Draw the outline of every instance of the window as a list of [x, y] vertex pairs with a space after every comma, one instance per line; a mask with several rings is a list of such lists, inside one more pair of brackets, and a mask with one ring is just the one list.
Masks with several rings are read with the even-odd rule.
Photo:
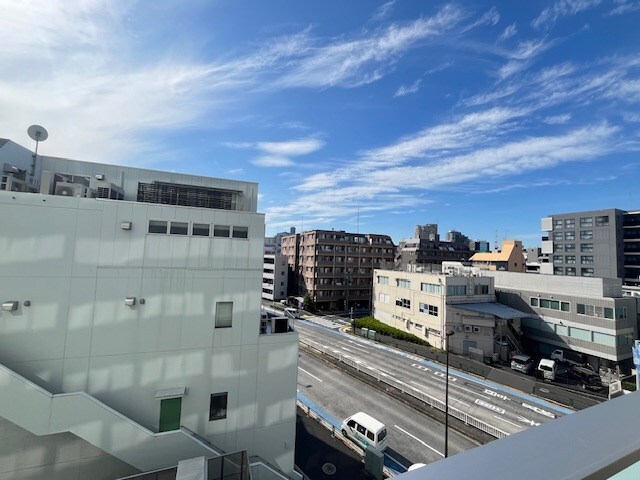
[[575, 219], [565, 219], [564, 222], [564, 227], [567, 229], [572, 228], [570, 229], [575, 228]]
[[227, 407], [228, 391], [223, 393], [219, 393], [211, 394], [210, 401], [209, 421], [227, 418]]
[[603, 216], [596, 216], [595, 221], [596, 227], [608, 226], [609, 224], [609, 216], [607, 215]]
[[549, 309], [550, 308], [550, 302], [552, 302], [548, 299], [540, 299], [540, 307]]
[[232, 325], [232, 316], [233, 302], [216, 302], [215, 323], [215, 328], [230, 328]]
[[442, 286], [438, 284], [425, 283], [421, 283], [421, 291], [434, 294], [441, 294], [442, 288]]
[[565, 271], [567, 276], [575, 276], [576, 274], [576, 268], [574, 267], [566, 267], [566, 269]]
[[596, 343], [608, 346], [615, 347], [615, 338], [614, 336], [601, 333], [597, 332], [593, 332], [593, 339], [594, 343]]
[[206, 236], [208, 237], [210, 233], [210, 225], [208, 224], [204, 224], [194, 223], [192, 229], [192, 235], [195, 236]]
[[561, 219], [554, 219], [553, 222], [553, 228], [555, 229], [564, 227], [563, 226], [563, 220]]
[[594, 275], [594, 269], [592, 268], [581, 268], [581, 276], [586, 277], [593, 277]]
[[562, 255], [554, 255], [553, 258], [553, 263], [556, 264], [562, 264], [564, 260]]
[[473, 332], [475, 333], [479, 333], [480, 331], [480, 327], [476, 326], [473, 326]]
[[463, 296], [467, 294], [466, 289], [466, 285], [448, 285], [447, 288], [447, 295], [454, 296]]
[[566, 244], [565, 246], [565, 250], [568, 254], [569, 253], [575, 252], [575, 244]]
[[575, 255], [569, 255], [565, 256], [565, 263], [570, 264], [574, 264], [576, 263], [576, 259]]
[[533, 306], [538, 307], [539, 303], [538, 300], [539, 299], [535, 297], [531, 297], [530, 300], [530, 305]]
[[577, 306], [577, 314], [585, 314], [586, 309], [584, 304], [578, 303]]
[[554, 244], [554, 251], [557, 252], [563, 252], [564, 250], [564, 244], [560, 243], [556, 244]]
[[247, 239], [248, 237], [248, 227], [240, 226], [234, 226], [232, 232], [232, 237], [234, 238], [238, 238]]
[[593, 239], [593, 231], [591, 230], [584, 230], [580, 231], [580, 239], [583, 240], [589, 240]]
[[214, 237], [218, 237], [229, 238], [230, 234], [230, 226], [226, 225], [214, 225]]
[[593, 252], [594, 250], [593, 244], [591, 243], [581, 243], [580, 246], [580, 251], [584, 253], [586, 253]]
[[398, 306], [409, 309], [410, 307], [410, 301], [411, 300], [398, 297], [397, 299], [396, 297], [396, 306]]
[[148, 233], [165, 234], [167, 233], [167, 221], [150, 220], [149, 222]]
[[389, 281], [389, 278], [386, 276], [378, 276], [377, 278], [378, 284], [388, 285]]
[[575, 240], [575, 232], [573, 231], [566, 231], [564, 236], [565, 240]]
[[438, 316], [438, 307], [429, 304], [421, 303], [420, 302], [419, 307], [420, 312], [430, 315], [434, 316]]
[[562, 267], [554, 267], [553, 272], [554, 275], [564, 275], [564, 268]]
[[484, 295], [489, 294], [489, 286], [487, 285], [475, 285], [474, 289], [474, 293], [477, 295]]
[[553, 240], [556, 241], [561, 241], [565, 238], [564, 237], [562, 232], [554, 232], [553, 235]]
[[621, 307], [623, 308], [616, 308], [615, 311], [617, 320], [618, 319], [626, 319], [627, 317], [627, 311], [626, 307]]
[[184, 222], [174, 222], [172, 221], [170, 225], [170, 234], [175, 235], [188, 235], [188, 223]]
[[373, 441], [375, 441], [375, 437], [373, 433], [369, 431], [367, 431], [367, 438], [368, 438]]
[[180, 428], [181, 405], [182, 399], [181, 397], [176, 397], [174, 398], [166, 398], [161, 400], [160, 408], [159, 431], [161, 432], [179, 430]]
[[568, 312], [570, 312], [570, 304], [571, 303], [562, 301], [561, 304], [561, 311]]
[[569, 330], [569, 336], [575, 338], [586, 341], [591, 341], [591, 331], [575, 327], [570, 327]]
[[609, 319], [613, 319], [614, 317], [614, 312], [613, 308], [605, 307], [604, 310], [604, 317]]
[[410, 288], [411, 285], [409, 280], [398, 278], [396, 280], [396, 286], [400, 288]]
[[386, 294], [380, 293], [379, 296], [379, 300], [381, 303], [388, 304], [389, 302], [390, 297]]
[[592, 227], [593, 225], [593, 217], [583, 217], [581, 218], [580, 219], [580, 226], [581, 228]]
[[581, 263], [584, 264], [592, 264], [594, 263], [593, 256], [581, 256]]

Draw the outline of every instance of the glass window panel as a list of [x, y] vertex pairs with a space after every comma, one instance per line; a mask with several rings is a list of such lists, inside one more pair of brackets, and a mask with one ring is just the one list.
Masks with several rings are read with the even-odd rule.
[[192, 235], [197, 236], [209, 236], [210, 232], [210, 225], [208, 224], [204, 224], [194, 223], [192, 229]]
[[172, 221], [170, 225], [170, 234], [175, 235], [188, 235], [188, 223], [184, 222], [174, 222]]
[[216, 302], [215, 325], [216, 328], [228, 328], [232, 327], [232, 316], [233, 302]]
[[230, 236], [230, 226], [226, 225], [215, 225], [214, 228], [214, 237], [218, 237], [229, 238]]
[[234, 226], [232, 232], [232, 237], [234, 238], [238, 238], [247, 239], [248, 237], [248, 227], [242, 226]]
[[149, 221], [149, 225], [148, 232], [151, 233], [162, 234], [166, 234], [167, 232], [168, 221], [151, 220]]

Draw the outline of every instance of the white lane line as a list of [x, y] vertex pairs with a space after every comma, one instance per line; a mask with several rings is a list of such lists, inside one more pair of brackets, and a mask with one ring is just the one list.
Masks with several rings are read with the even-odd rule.
[[413, 384], [425, 389], [425, 390], [429, 390], [430, 388], [427, 386], [414, 381], [410, 381], [410, 383], [414, 383]]
[[517, 424], [503, 418], [499, 417], [495, 415], [494, 414], [494, 418], [501, 420], [511, 425], [521, 429], [522, 427], [522, 425]]
[[451, 401], [454, 401], [459, 403], [467, 407], [471, 407], [471, 405], [460, 400], [453, 398], [451, 398]]
[[400, 427], [396, 425], [393, 426], [410, 437], [419, 442], [431, 450], [443, 457], [444, 457], [444, 453], [442, 453], [437, 450], [426, 443], [422, 440], [410, 433]]
[[[481, 394], [477, 392], [455, 384], [450, 382], [448, 386], [458, 388], [467, 392], [475, 396], [479, 396], [484, 398], [486, 399], [490, 399], [491, 397]], [[433, 379], [435, 380], [444, 383], [445, 383], [445, 379], [437, 378], [437, 377]]]
[[323, 380], [322, 380], [309, 372], [300, 367], [298, 367], [298, 369], [310, 376], [322, 383], [323, 383]]

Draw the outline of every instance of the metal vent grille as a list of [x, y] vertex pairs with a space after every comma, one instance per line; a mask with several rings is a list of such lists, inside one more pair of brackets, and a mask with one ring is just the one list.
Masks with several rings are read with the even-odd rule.
[[137, 200], [138, 202], [151, 203], [186, 206], [204, 208], [231, 210], [236, 210], [238, 206], [238, 198], [242, 192], [211, 188], [177, 184], [160, 182], [146, 183], [139, 182]]

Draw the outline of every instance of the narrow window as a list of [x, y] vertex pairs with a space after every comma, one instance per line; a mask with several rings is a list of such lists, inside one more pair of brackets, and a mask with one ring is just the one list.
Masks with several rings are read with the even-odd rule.
[[232, 237], [235, 238], [241, 238], [245, 239], [248, 238], [248, 227], [236, 226], [234, 226], [233, 229]]
[[216, 302], [215, 323], [215, 328], [228, 328], [232, 327], [232, 316], [233, 302]]
[[230, 238], [230, 226], [226, 225], [215, 225], [214, 228], [214, 237]]
[[148, 233], [165, 234], [167, 233], [167, 221], [151, 220], [150, 219], [149, 224]]
[[187, 235], [188, 233], [188, 223], [184, 222], [174, 222], [172, 221], [170, 225], [170, 234], [175, 235]]
[[227, 404], [228, 392], [220, 393], [211, 394], [210, 401], [209, 421], [227, 418]]
[[208, 237], [210, 234], [210, 225], [208, 224], [204, 224], [194, 223], [193, 226], [192, 231], [192, 235], [195, 236], [204, 236]]

